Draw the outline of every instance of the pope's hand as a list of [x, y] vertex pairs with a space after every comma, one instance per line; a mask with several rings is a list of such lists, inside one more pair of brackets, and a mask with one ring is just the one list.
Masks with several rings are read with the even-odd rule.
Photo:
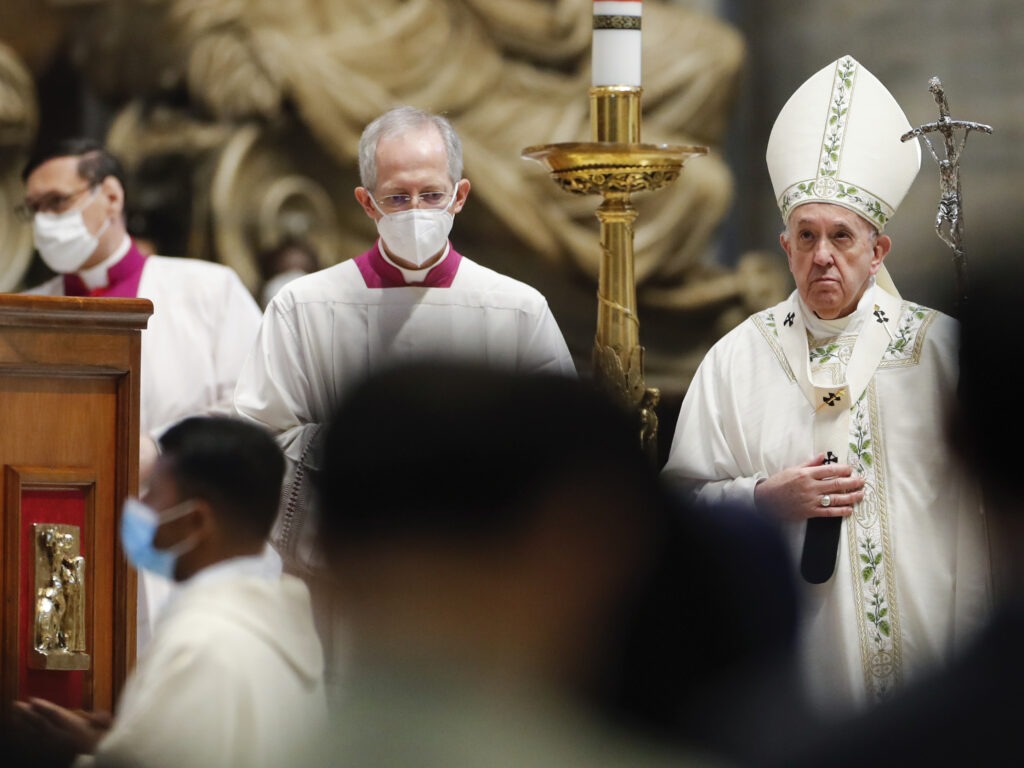
[[826, 455], [822, 453], [804, 464], [787, 468], [763, 480], [756, 485], [754, 495], [756, 505], [759, 511], [781, 520], [798, 521], [813, 517], [844, 517], [853, 513], [855, 505], [864, 498], [864, 478], [853, 473], [852, 466], [845, 464], [823, 464]]

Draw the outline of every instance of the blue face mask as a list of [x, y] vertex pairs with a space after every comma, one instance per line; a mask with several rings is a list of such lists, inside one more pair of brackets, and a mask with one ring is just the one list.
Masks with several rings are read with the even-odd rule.
[[175, 568], [178, 557], [194, 548], [197, 543], [194, 539], [188, 538], [167, 549], [158, 549], [154, 547], [153, 542], [156, 532], [161, 525], [189, 514], [194, 508], [194, 500], [186, 500], [159, 513], [138, 499], [134, 498], [127, 498], [123, 506], [120, 529], [121, 543], [130, 564], [138, 570], [146, 570], [170, 580], [174, 579]]

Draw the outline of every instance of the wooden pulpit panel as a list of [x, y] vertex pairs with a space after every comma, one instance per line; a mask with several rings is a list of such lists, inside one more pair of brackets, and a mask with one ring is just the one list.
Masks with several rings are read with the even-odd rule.
[[136, 584], [134, 571], [127, 565], [118, 542], [118, 520], [123, 499], [138, 492], [139, 376], [141, 334], [153, 309], [149, 300], [0, 295], [0, 501], [3, 505], [0, 576], [3, 582], [4, 605], [0, 621], [3, 655], [0, 665], [0, 691], [5, 709], [13, 700], [39, 696], [73, 708], [110, 710], [134, 661]]

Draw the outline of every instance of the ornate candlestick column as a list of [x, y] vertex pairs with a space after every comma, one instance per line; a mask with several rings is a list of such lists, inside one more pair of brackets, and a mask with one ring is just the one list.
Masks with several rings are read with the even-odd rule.
[[[675, 180], [687, 158], [708, 153], [706, 147], [641, 144], [641, 88], [639, 81], [640, 2], [595, 2], [594, 81], [590, 90], [591, 142], [559, 143], [524, 148], [522, 156], [543, 164], [563, 189], [574, 194], [600, 194], [604, 199], [595, 211], [600, 223], [599, 243], [601, 251], [597, 297], [597, 328], [592, 356], [593, 374], [596, 382], [637, 413], [640, 443], [653, 457], [656, 452], [658, 389], [645, 387], [637, 308], [634, 263], [634, 223], [638, 214], [630, 199], [633, 192], [656, 190]], [[615, 36], [625, 33], [634, 33], [617, 46]], [[605, 10], [621, 11], [625, 7], [629, 14], [607, 14]]]

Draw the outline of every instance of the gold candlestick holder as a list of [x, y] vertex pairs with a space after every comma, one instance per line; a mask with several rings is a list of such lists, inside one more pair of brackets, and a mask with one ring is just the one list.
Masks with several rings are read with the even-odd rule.
[[576, 194], [600, 194], [604, 199], [595, 211], [600, 223], [600, 258], [597, 297], [597, 326], [592, 357], [593, 375], [596, 383], [638, 414], [641, 446], [652, 455], [656, 455], [658, 389], [645, 386], [643, 353], [639, 338], [634, 262], [634, 223], [638, 214], [630, 199], [633, 192], [658, 190], [677, 179], [687, 158], [708, 153], [706, 147], [641, 143], [641, 87], [631, 86], [597, 86], [590, 88], [591, 142], [560, 143], [527, 147], [521, 155], [543, 164], [563, 190]]

